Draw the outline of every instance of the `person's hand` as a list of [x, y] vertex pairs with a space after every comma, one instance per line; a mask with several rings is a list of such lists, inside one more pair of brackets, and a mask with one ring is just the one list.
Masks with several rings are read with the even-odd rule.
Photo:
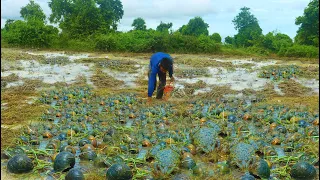
[[176, 81], [174, 80], [176, 79], [172, 76], [170, 80], [172, 82]]

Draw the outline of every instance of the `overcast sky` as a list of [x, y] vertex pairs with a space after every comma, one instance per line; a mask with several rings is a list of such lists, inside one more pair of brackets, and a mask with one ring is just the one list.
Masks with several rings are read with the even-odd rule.
[[[288, 35], [293, 38], [296, 34], [298, 28], [295, 24], [295, 18], [303, 14], [304, 8], [306, 8], [310, 0], [121, 0], [124, 8], [124, 15], [118, 27], [122, 31], [127, 31], [132, 29], [131, 25], [134, 18], [141, 17], [145, 19], [147, 27], [155, 29], [161, 22], [173, 22], [173, 30], [176, 30], [183, 25], [188, 23], [190, 19], [196, 16], [201, 16], [205, 22], [209, 24], [209, 33], [211, 34], [217, 32], [224, 38], [227, 36], [232, 36], [237, 33], [232, 22], [233, 18], [239, 13], [241, 7], [245, 6], [249, 7], [251, 12], [256, 16], [262, 29], [264, 34], [274, 30], [277, 30]], [[30, 0], [1, 0], [1, 28], [4, 27], [6, 19], [20, 19], [20, 9], [27, 4]], [[42, 8], [47, 16], [48, 17], [51, 11], [48, 5], [49, 0], [35, 0]]]

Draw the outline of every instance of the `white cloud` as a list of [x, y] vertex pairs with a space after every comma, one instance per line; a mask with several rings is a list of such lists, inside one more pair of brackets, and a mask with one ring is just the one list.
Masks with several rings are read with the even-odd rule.
[[[134, 18], [141, 17], [145, 20], [148, 28], [155, 28], [162, 22], [173, 22], [173, 29], [176, 30], [183, 25], [188, 23], [190, 19], [196, 16], [201, 16], [209, 26], [209, 30], [210, 34], [217, 32], [224, 38], [229, 35], [233, 36], [236, 32], [232, 23], [233, 18], [239, 13], [241, 7], [249, 7], [251, 12], [256, 16], [262, 29], [264, 34], [265, 34], [276, 29], [283, 33], [287, 33], [289, 36], [294, 37], [298, 28], [299, 27], [294, 24], [295, 18], [303, 14], [303, 10], [311, 0], [267, 0], [263, 1], [251, 0], [196, 0], [121, 0], [124, 8], [124, 15], [119, 25], [119, 30], [127, 31], [132, 29], [131, 25]], [[20, 19], [20, 9], [27, 4], [30, 0], [1, 0], [1, 27], [4, 27], [5, 20], [9, 18], [14, 19]], [[49, 0], [35, 0], [35, 2], [40, 4], [48, 18], [51, 12], [51, 11], [48, 5]]]

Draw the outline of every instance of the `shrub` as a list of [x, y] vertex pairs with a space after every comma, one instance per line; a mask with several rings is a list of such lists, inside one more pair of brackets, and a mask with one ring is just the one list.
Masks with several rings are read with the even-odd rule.
[[286, 48], [286, 51], [284, 48], [279, 51], [278, 55], [280, 55], [288, 57], [301, 57], [314, 58], [318, 58], [319, 56], [319, 49], [318, 47], [303, 45], [299, 45], [295, 44], [294, 46]]

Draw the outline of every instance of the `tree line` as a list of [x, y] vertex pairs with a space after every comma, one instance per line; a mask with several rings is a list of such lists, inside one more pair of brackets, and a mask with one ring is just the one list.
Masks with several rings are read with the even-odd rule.
[[[208, 30], [209, 26], [201, 17], [194, 17], [176, 31], [171, 30], [174, 24], [161, 22], [156, 29], [147, 28], [145, 20], [141, 17], [134, 19], [132, 25], [133, 29], [128, 32], [122, 32], [117, 30], [117, 26], [123, 16], [124, 12], [122, 4], [120, 0], [49, 0], [49, 6], [52, 12], [47, 18], [40, 6], [32, 0], [26, 6], [22, 7], [20, 13], [23, 20], [7, 20], [5, 26], [1, 30], [2, 35], [1, 46], [20, 47], [43, 48], [66, 49], [84, 51], [129, 52], [150, 52], [163, 51], [173, 53], [228, 53], [269, 55], [274, 54], [279, 56], [294, 57], [302, 57], [319, 58], [319, 0], [312, 0], [304, 10], [304, 14], [296, 18], [295, 24], [299, 26], [296, 36], [292, 40], [288, 35], [275, 31], [270, 32], [265, 35], [263, 34], [257, 18], [250, 12], [250, 8], [244, 7], [240, 9], [240, 13], [236, 15], [232, 21], [237, 32], [234, 36], [229, 36], [225, 38], [223, 43], [219, 33], [214, 33], [210, 35]], [[48, 24], [48, 22], [58, 24], [59, 29], [53, 26]]]

